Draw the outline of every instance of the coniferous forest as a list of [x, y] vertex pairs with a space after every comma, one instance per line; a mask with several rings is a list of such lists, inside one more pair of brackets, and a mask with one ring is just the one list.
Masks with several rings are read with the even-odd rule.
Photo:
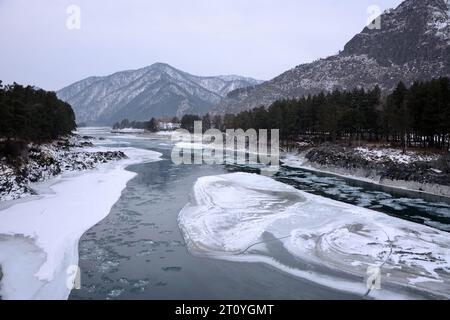
[[7, 145], [31, 142], [35, 142], [39, 143], [53, 140], [63, 135], [70, 134], [76, 127], [74, 113], [70, 105], [58, 99], [54, 92], [49, 92], [29, 86], [25, 87], [15, 83], [4, 87], [0, 81], [0, 151], [6, 152], [4, 146]]
[[336, 91], [296, 99], [279, 101], [272, 104], [268, 109], [262, 107], [234, 115], [228, 114], [224, 116], [220, 129], [232, 128], [253, 129], [280, 129], [280, 139], [286, 143], [304, 140], [323, 142], [327, 141], [352, 143], [359, 142], [371, 142], [388, 143], [397, 147], [417, 147], [449, 150], [450, 144], [450, 83], [449, 78], [441, 78], [427, 82], [416, 82], [408, 89], [403, 83], [399, 83], [394, 91], [386, 97], [382, 97], [380, 89], [376, 87], [372, 90], [356, 89], [349, 91]]
[[[450, 141], [450, 81], [448, 77], [425, 82], [415, 82], [409, 89], [401, 81], [390, 95], [383, 97], [378, 86], [371, 90], [357, 89], [350, 91], [335, 90], [329, 93], [322, 93], [301, 98], [277, 101], [268, 108], [261, 107], [234, 115], [230, 114], [220, 117], [185, 115], [181, 121], [183, 128], [190, 129], [194, 120], [202, 120], [204, 130], [214, 127], [221, 130], [241, 128], [245, 130], [252, 128], [257, 129], [280, 129], [280, 137], [283, 142], [292, 142], [306, 140], [340, 142], [373, 142], [388, 143], [398, 147], [416, 147], [442, 149], [448, 150]], [[30, 142], [48, 141], [69, 133], [76, 127], [74, 114], [70, 105], [58, 99], [55, 93], [16, 84], [5, 86], [0, 83], [0, 137], [4, 140], [12, 140]], [[143, 123], [143, 128], [149, 129], [147, 123]]]

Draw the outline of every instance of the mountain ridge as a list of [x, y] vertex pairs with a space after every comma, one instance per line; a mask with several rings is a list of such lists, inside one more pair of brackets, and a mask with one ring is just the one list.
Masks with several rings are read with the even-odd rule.
[[76, 114], [78, 123], [103, 124], [111, 124], [124, 118], [131, 120], [140, 120], [154, 117], [181, 116], [187, 113], [205, 114], [229, 92], [239, 88], [261, 83], [262, 81], [247, 77], [231, 75], [208, 76], [204, 77], [193, 75], [175, 68], [165, 63], [156, 63], [149, 66], [134, 70], [125, 70], [101, 77], [96, 76], [87, 78], [74, 83], [56, 92], [59, 98], [71, 104]]
[[310, 94], [316, 94], [322, 91], [331, 91], [335, 89], [348, 90], [358, 87], [370, 89], [378, 85], [384, 93], [390, 92], [400, 80], [408, 84], [416, 80], [430, 80], [437, 77], [450, 75], [450, 2], [446, 0], [406, 0], [395, 9], [387, 10], [380, 16], [381, 22], [381, 29], [370, 29], [366, 27], [358, 34], [353, 37], [339, 54], [307, 63], [299, 65], [262, 84], [231, 92], [212, 110], [215, 114], [234, 113], [262, 106], [268, 106], [276, 100], [290, 98], [296, 98]]

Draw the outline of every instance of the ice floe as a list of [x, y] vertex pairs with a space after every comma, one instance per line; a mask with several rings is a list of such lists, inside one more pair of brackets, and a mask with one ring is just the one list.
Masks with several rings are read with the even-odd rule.
[[[199, 178], [194, 187], [191, 202], [184, 207], [179, 216], [179, 223], [189, 249], [194, 254], [236, 261], [253, 262], [262, 262], [308, 281], [313, 281], [321, 285], [376, 298], [399, 298], [450, 297], [450, 239], [447, 233], [429, 227], [392, 217], [381, 213], [306, 193], [266, 177], [244, 173], [235, 173], [224, 175]], [[382, 285], [381, 290], [368, 290], [364, 279], [369, 267], [381, 267]]]
[[[0, 296], [5, 299], [67, 299], [70, 293], [70, 289], [66, 284], [69, 278], [68, 268], [78, 264], [78, 242], [83, 233], [108, 215], [113, 205], [119, 198], [128, 181], [136, 175], [125, 168], [132, 164], [159, 160], [161, 154], [151, 151], [133, 148], [121, 148], [128, 158], [117, 162], [102, 164], [96, 169], [81, 173], [62, 174], [50, 188], [52, 193], [44, 194], [39, 198], [16, 204], [6, 209], [0, 211], [0, 246], [0, 263], [3, 273], [2, 286], [0, 290]], [[39, 266], [31, 265], [26, 261], [40, 261], [29, 258], [31, 254], [44, 261]], [[5, 248], [14, 248], [14, 250], [2, 250]], [[5, 236], [14, 237], [6, 240]], [[21, 240], [16, 240], [19, 235]]]

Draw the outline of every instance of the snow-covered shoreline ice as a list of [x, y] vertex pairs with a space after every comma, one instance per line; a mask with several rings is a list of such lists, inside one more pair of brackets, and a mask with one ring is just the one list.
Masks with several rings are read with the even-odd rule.
[[299, 154], [289, 153], [283, 153], [281, 159], [282, 165], [287, 166], [293, 168], [304, 169], [306, 170], [319, 172], [336, 176], [367, 182], [369, 183], [380, 184], [380, 182], [374, 178], [367, 178], [360, 176], [348, 174], [343, 174], [324, 169], [320, 169], [316, 167], [311, 165], [309, 161], [303, 156]]
[[[4, 299], [67, 299], [71, 291], [66, 284], [69, 277], [68, 268], [78, 264], [78, 242], [83, 233], [108, 215], [112, 207], [119, 198], [128, 181], [136, 175], [126, 169], [129, 165], [146, 162], [158, 161], [161, 154], [151, 151], [133, 148], [120, 148], [129, 157], [120, 161], [103, 164], [92, 170], [65, 174], [55, 179], [54, 184], [49, 187], [50, 192], [17, 204], [0, 211], [0, 236], [11, 236], [13, 240], [7, 241], [15, 250], [0, 250], [0, 263], [2, 267], [3, 277], [0, 290], [0, 295]], [[44, 256], [45, 260], [38, 270], [29, 267], [27, 263], [30, 254], [36, 254], [38, 258]], [[120, 149], [98, 147], [85, 150], [91, 152], [102, 150], [116, 151]], [[30, 246], [23, 245], [27, 242], [42, 251], [30, 250]], [[4, 238], [2, 245], [5, 246]]]
[[[390, 188], [402, 190], [411, 191], [418, 193], [440, 196], [448, 198], [450, 197], [450, 187], [448, 186], [432, 184], [427, 184], [411, 181], [383, 179], [379, 176], [375, 176], [368, 172], [366, 172], [362, 169], [354, 169], [350, 170], [338, 167], [327, 167], [311, 162], [302, 155], [297, 153], [286, 152], [282, 154], [281, 162], [283, 166], [307, 170], [345, 178], [353, 180], [361, 181], [377, 185], [386, 186]], [[411, 161], [411, 156], [405, 156], [408, 158], [402, 158], [398, 159], [397, 163], [409, 163], [406, 161]], [[376, 161], [380, 159], [377, 154], [370, 161]], [[428, 159], [435, 159], [431, 157], [429, 158], [422, 157], [421, 160]]]
[[278, 269], [309, 281], [336, 289], [364, 295], [367, 289], [364, 279], [368, 266], [381, 267], [382, 277], [382, 290], [369, 292], [372, 298], [421, 298], [425, 297], [450, 298], [450, 240], [447, 233], [432, 228], [396, 218], [377, 212], [305, 193], [266, 177], [243, 173], [225, 175], [200, 178], [195, 185], [191, 201], [179, 214], [179, 224], [190, 250], [193, 254], [235, 261], [266, 263]]
[[91, 148], [97, 140], [93, 140], [89, 137], [83, 138], [77, 135], [71, 135], [60, 138], [48, 143], [38, 144], [31, 143], [26, 146], [22, 156], [17, 157], [13, 163], [9, 161], [4, 157], [0, 159], [0, 208], [7, 202], [31, 196], [35, 194], [34, 185], [47, 181], [62, 174], [75, 171], [81, 171], [92, 169], [101, 164], [107, 162], [120, 160], [126, 157], [120, 150], [113, 151], [106, 149], [102, 150]]
[[123, 128], [125, 129], [113, 129], [112, 132], [117, 133], [143, 133], [146, 131], [143, 129], [127, 128]]

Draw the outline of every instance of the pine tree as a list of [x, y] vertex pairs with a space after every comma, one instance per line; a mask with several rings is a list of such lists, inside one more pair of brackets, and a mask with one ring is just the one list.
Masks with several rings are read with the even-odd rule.
[[223, 131], [224, 128], [223, 121], [222, 117], [219, 115], [215, 115], [212, 120], [212, 127], [218, 130]]
[[208, 112], [207, 114], [203, 116], [202, 121], [202, 128], [204, 132], [212, 128], [212, 124], [211, 118]]
[[159, 128], [159, 126], [158, 121], [154, 118], [152, 118], [147, 124], [146, 129], [151, 132], [157, 132]]
[[181, 128], [182, 128], [189, 131], [189, 132], [193, 132], [194, 130], [194, 122], [197, 121], [202, 121], [202, 120], [199, 116], [195, 115], [184, 115], [181, 120]]

